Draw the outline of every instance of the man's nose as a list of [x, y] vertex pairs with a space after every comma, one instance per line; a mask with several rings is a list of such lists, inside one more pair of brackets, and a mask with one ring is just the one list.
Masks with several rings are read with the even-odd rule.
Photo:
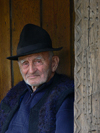
[[29, 66], [29, 71], [30, 73], [34, 73], [37, 69], [33, 63], [32, 62]]

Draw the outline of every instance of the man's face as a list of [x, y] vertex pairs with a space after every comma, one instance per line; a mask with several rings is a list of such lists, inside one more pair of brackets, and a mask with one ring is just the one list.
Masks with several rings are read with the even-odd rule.
[[54, 74], [54, 70], [55, 72], [54, 67], [53, 69], [55, 62], [54, 64], [55, 60], [54, 62], [53, 57], [50, 58], [50, 53], [48, 52], [40, 52], [42, 53], [38, 53], [25, 56], [19, 57], [19, 61], [18, 62], [20, 69], [20, 71], [24, 80], [25, 80], [25, 82], [31, 86], [37, 86], [37, 87], [42, 84], [49, 81], [53, 76]]

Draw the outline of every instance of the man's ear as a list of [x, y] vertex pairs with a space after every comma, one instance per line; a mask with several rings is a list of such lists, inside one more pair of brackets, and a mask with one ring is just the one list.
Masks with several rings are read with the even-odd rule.
[[59, 62], [59, 57], [57, 56], [53, 56], [52, 59], [52, 72], [55, 72], [58, 66]]

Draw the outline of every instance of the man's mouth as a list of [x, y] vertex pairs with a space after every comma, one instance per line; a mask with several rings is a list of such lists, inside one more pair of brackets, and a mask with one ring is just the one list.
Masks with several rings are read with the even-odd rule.
[[30, 75], [32, 76], [27, 76], [27, 78], [34, 79], [38, 77], [40, 75]]

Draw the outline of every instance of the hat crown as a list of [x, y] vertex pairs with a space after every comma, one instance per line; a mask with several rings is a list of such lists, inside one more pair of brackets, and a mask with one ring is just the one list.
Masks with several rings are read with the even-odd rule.
[[62, 47], [58, 48], [52, 48], [52, 42], [50, 37], [46, 30], [45, 30], [42, 28], [33, 24], [28, 24], [26, 25], [25, 25], [20, 35], [20, 37], [17, 49], [17, 55], [13, 56], [7, 57], [7, 59], [14, 60], [18, 60], [18, 56], [19, 57], [27, 55], [41, 52], [50, 51], [57, 51], [62, 49]]
[[29, 24], [25, 25], [21, 33], [20, 38], [18, 45], [17, 50], [23, 47], [30, 46], [28, 45], [33, 45], [33, 46], [37, 44], [41, 44], [39, 43], [43, 44], [47, 44], [47, 47], [52, 47], [52, 43], [51, 39], [49, 35], [45, 30], [38, 26], [32, 24]]

